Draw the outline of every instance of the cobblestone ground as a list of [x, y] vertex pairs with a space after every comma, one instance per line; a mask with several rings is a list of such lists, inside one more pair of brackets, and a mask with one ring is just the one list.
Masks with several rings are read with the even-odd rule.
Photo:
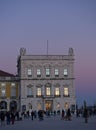
[[6, 125], [5, 123], [5, 126], [0, 126], [0, 130], [96, 130], [96, 115], [95, 117], [91, 117], [88, 119], [88, 123], [86, 123], [84, 122], [84, 118], [81, 117], [77, 118], [76, 117], [72, 118], [72, 121], [69, 121], [61, 120], [60, 116], [54, 116], [50, 117], [45, 117], [43, 121], [39, 121], [38, 119], [33, 120], [33, 121], [30, 119], [24, 119], [21, 121], [16, 121], [14, 125], [10, 124], [12, 125]]

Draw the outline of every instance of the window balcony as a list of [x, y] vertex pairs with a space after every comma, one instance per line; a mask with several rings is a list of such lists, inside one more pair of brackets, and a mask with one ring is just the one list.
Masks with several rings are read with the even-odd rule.
[[70, 97], [69, 93], [68, 95], [62, 95], [65, 97]]
[[41, 75], [37, 75], [38, 78], [42, 76]]
[[50, 75], [46, 75], [46, 77], [50, 77]]
[[35, 96], [31, 95], [27, 95], [28, 98], [33, 98]]
[[37, 98], [42, 98], [42, 95], [36, 95]]
[[54, 95], [54, 97], [61, 97], [61, 95]]
[[54, 98], [54, 95], [42, 95], [42, 96], [44, 99], [47, 98]]
[[59, 76], [60, 75], [56, 75], [54, 76], [58, 78]]

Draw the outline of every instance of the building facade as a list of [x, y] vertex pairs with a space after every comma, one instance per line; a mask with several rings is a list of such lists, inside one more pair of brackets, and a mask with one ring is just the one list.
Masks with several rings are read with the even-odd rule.
[[47, 111], [52, 111], [56, 110], [56, 111], [69, 108], [74, 109], [76, 104], [75, 90], [74, 81], [75, 80], [74, 75], [74, 52], [72, 48], [69, 48], [68, 54], [66, 55], [28, 55], [26, 54], [26, 50], [25, 48], [21, 48], [20, 51], [20, 55], [18, 56], [17, 67], [18, 71], [18, 75], [20, 79], [19, 91], [20, 97], [20, 110], [23, 111], [31, 110], [35, 110], [37, 111], [41, 109]]
[[18, 77], [14, 76], [14, 75], [0, 70], [0, 111], [15, 111], [19, 110], [19, 96], [18, 92], [19, 88], [18, 90], [19, 86], [19, 81]]

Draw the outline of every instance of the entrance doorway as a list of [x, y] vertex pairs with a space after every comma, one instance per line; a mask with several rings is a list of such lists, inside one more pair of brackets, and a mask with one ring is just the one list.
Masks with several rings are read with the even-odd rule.
[[15, 101], [11, 101], [10, 104], [10, 111], [16, 111], [17, 109], [17, 102]]
[[51, 100], [47, 100], [46, 99], [45, 104], [46, 111], [52, 111], [52, 109], [53, 101]]

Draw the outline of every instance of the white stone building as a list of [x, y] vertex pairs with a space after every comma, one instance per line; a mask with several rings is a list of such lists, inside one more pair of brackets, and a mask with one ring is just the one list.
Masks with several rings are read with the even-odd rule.
[[20, 78], [20, 88], [19, 92], [20, 96], [20, 110], [23, 111], [32, 110], [30, 109], [35, 110], [37, 111], [41, 109], [46, 111], [47, 110], [51, 111], [58, 110], [66, 109], [69, 107], [73, 109], [75, 108], [76, 102], [75, 94], [74, 77], [74, 52], [72, 48], [69, 48], [68, 55], [28, 55], [26, 54], [26, 50], [25, 48], [21, 48], [20, 50], [20, 54], [18, 58], [17, 65], [18, 70], [18, 74]]

